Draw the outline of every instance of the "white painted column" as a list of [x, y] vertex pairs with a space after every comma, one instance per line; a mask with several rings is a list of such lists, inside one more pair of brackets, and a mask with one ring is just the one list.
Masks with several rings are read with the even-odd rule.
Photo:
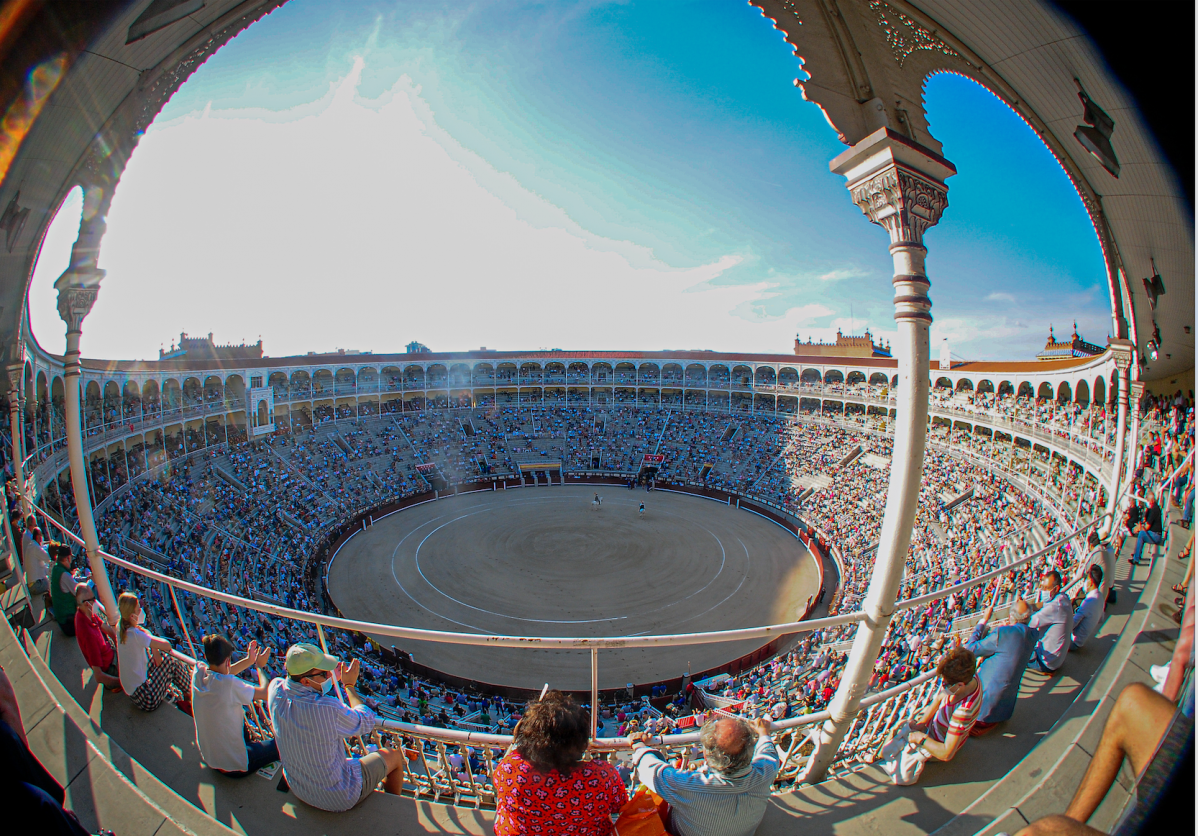
[[1106, 513], [1110, 515], [1100, 526], [1100, 531], [1104, 539], [1110, 535], [1117, 522], [1114, 517], [1123, 482], [1122, 475], [1126, 442], [1127, 418], [1129, 406], [1130, 378], [1130, 370], [1134, 354], [1134, 345], [1126, 340], [1111, 340], [1109, 347], [1118, 371], [1118, 400], [1116, 418], [1116, 434], [1114, 456], [1111, 473], [1111, 488], [1106, 506]]
[[96, 266], [100, 241], [106, 228], [103, 208], [105, 204], [103, 190], [92, 188], [85, 193], [84, 214], [78, 237], [73, 248], [71, 264], [54, 284], [58, 294], [58, 312], [67, 326], [64, 359], [64, 378], [67, 440], [72, 484], [81, 533], [97, 593], [109, 623], [116, 625], [119, 615], [103, 559], [99, 552], [98, 536], [92, 513], [83, 448], [80, 382], [81, 378], [80, 345], [82, 322], [94, 305], [105, 272]]
[[1145, 389], [1145, 383], [1133, 379], [1129, 384], [1129, 399], [1130, 425], [1128, 438], [1126, 443], [1127, 449], [1126, 456], [1127, 468], [1122, 484], [1125, 488], [1129, 486], [1135, 473], [1135, 468], [1138, 456], [1141, 415], [1141, 405]]
[[820, 727], [816, 748], [802, 781], [820, 781], [833, 762], [840, 745], [858, 711], [894, 610], [917, 509], [928, 423], [931, 305], [925, 268], [924, 232], [938, 221], [948, 202], [944, 180], [957, 172], [947, 159], [883, 127], [837, 157], [830, 166], [833, 172], [844, 175], [853, 200], [873, 222], [885, 227], [890, 235], [893, 260], [899, 384], [897, 394], [892, 466], [876, 564], [862, 608], [866, 619], [859, 624], [841, 683], [829, 707], [831, 718]]

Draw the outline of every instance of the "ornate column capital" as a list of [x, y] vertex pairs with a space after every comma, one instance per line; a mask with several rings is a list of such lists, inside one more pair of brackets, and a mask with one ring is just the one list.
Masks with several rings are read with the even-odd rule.
[[1133, 358], [1134, 344], [1127, 340], [1111, 339], [1107, 349], [1112, 353], [1112, 358], [1121, 376], [1127, 375], [1131, 369]]
[[24, 371], [24, 365], [23, 360], [9, 365], [5, 368], [9, 384], [9, 389], [8, 394], [10, 402], [10, 407], [21, 409], [23, 406], [23, 394], [22, 379]]
[[1130, 392], [1130, 398], [1129, 405], [1135, 409], [1137, 416], [1145, 391], [1145, 383], [1138, 381], [1132, 381], [1129, 386]]
[[893, 247], [899, 245], [922, 247], [924, 232], [938, 222], [947, 205], [947, 188], [943, 181], [957, 172], [955, 167], [940, 155], [887, 128], [881, 128], [835, 158], [830, 165], [831, 171], [845, 176], [853, 200], [871, 221], [888, 229]]
[[[95, 271], [100, 274], [90, 286], [74, 284], [67, 284], [58, 287], [58, 312], [67, 326], [68, 333], [81, 333], [82, 323], [94, 305], [98, 294], [99, 286], [99, 279], [103, 277], [103, 271]], [[64, 278], [69, 274], [64, 273]]]

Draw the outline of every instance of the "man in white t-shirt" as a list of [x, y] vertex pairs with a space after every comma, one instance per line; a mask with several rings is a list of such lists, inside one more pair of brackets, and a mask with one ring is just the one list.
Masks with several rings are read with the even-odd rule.
[[[256, 742], [250, 742], [244, 708], [255, 701], [266, 699], [268, 686], [262, 670], [270, 655], [270, 648], [259, 649], [256, 642], [251, 641], [245, 658], [236, 663], [231, 662], [235, 647], [224, 635], [208, 635], [203, 638], [205, 661], [197, 663], [192, 676], [191, 699], [198, 746], [204, 761], [212, 768], [230, 777], [244, 777], [280, 759], [277, 746], [273, 739]], [[259, 684], [257, 688], [238, 676], [250, 666], [256, 666]]]

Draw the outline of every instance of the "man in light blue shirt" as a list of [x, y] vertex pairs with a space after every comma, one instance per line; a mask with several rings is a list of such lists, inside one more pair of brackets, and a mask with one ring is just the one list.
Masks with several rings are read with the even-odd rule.
[[[312, 644], [302, 643], [289, 647], [286, 657], [287, 677], [273, 680], [269, 685], [268, 704], [287, 783], [297, 798], [312, 806], [334, 812], [348, 810], [365, 800], [381, 781], [387, 791], [398, 794], [402, 787], [402, 752], [394, 749], [380, 749], [363, 757], [346, 757], [344, 741], [351, 737], [367, 735], [381, 723], [377, 715], [361, 702], [354, 689], [360, 665], [356, 659], [347, 667]], [[344, 687], [350, 706], [344, 705], [332, 691], [338, 679]]]
[[651, 736], [643, 733], [629, 737], [634, 744], [633, 761], [638, 779], [671, 805], [669, 831], [679, 836], [751, 836], [760, 824], [767, 807], [773, 780], [780, 766], [778, 754], [770, 736], [770, 720], [763, 718], [752, 725], [739, 718], [713, 717], [704, 724], [700, 736], [706, 765], [697, 771], [679, 770], [671, 767], [663, 757], [646, 745]]
[[1080, 649], [1093, 636], [1103, 618], [1105, 609], [1105, 601], [1101, 594], [1103, 582], [1103, 573], [1100, 567], [1095, 564], [1089, 567], [1087, 574], [1087, 594], [1075, 613], [1072, 635], [1072, 649]]
[[1070, 638], [1073, 628], [1073, 612], [1071, 600], [1062, 590], [1062, 578], [1056, 570], [1048, 570], [1041, 577], [1038, 609], [1029, 621], [1029, 626], [1038, 633], [1038, 640], [1027, 666], [1042, 673], [1052, 674], [1062, 666], [1069, 647]]
[[1014, 711], [1023, 674], [1038, 638], [1038, 633], [1027, 625], [1032, 612], [1025, 601], [1018, 600], [1011, 606], [1008, 620], [991, 629], [989, 623], [993, 614], [992, 604], [985, 610], [966, 647], [981, 661], [976, 671], [983, 688], [983, 702], [972, 731], [976, 735], [1011, 717]]

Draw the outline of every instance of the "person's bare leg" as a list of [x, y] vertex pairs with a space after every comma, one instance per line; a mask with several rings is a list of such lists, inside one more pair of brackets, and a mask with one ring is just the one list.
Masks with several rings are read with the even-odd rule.
[[383, 758], [387, 766], [388, 772], [383, 784], [384, 791], [391, 794], [401, 794], [404, 781], [403, 752], [401, 748], [391, 749], [381, 748], [377, 751]]
[[1054, 815], [1037, 820], [1016, 832], [1015, 836], [1103, 836], [1102, 832], [1068, 817], [1063, 815]]
[[1127, 757], [1137, 777], [1141, 774], [1166, 731], [1176, 708], [1174, 704], [1141, 683], [1132, 683], [1124, 688], [1105, 724], [1101, 738], [1090, 764], [1064, 815], [1080, 823], [1086, 822], [1098, 807], [1115, 781], [1123, 760]]

